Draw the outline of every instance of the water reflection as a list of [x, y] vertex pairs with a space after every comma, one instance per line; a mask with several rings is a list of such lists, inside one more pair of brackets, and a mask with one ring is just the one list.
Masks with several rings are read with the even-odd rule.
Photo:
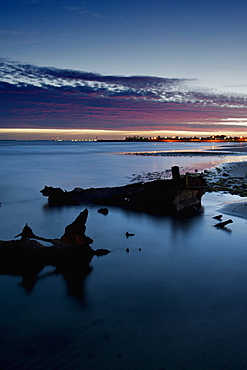
[[[179, 239], [186, 240], [201, 221], [202, 212], [195, 217], [180, 218], [169, 216], [162, 216], [113, 206], [109, 207], [109, 214], [106, 218], [97, 212], [98, 206], [88, 206], [93, 215], [90, 219], [90, 227], [99, 233], [96, 242], [101, 245], [105, 243], [112, 251], [117, 250], [122, 244], [124, 252], [131, 242], [131, 247], [135, 245], [135, 250], [141, 250], [143, 239], [146, 238], [145, 243], [149, 238], [152, 243], [159, 245], [161, 235], [163, 235], [162, 239], [168, 241], [175, 245]], [[54, 255], [41, 255], [38, 251], [31, 253], [27, 251], [23, 254], [23, 249], [14, 253], [15, 257], [13, 260], [13, 252], [5, 249], [1, 248], [0, 253], [0, 275], [20, 276], [23, 279], [20, 285], [24, 288], [26, 292], [31, 293], [35, 287], [41, 280], [48, 279], [58, 275], [62, 277], [66, 285], [67, 296], [75, 298], [79, 302], [85, 304], [85, 279], [92, 271], [92, 267], [90, 264], [93, 258], [91, 254], [86, 255], [77, 248], [65, 254], [54, 257]], [[77, 214], [79, 208], [75, 207], [68, 208], [67, 206], [57, 208], [44, 207], [45, 211], [56, 218], [57, 212], [66, 215], [69, 209]], [[112, 229], [114, 229], [120, 224], [122, 228], [126, 226], [122, 235], [112, 238]], [[126, 237], [128, 231], [132, 233], [129, 235], [135, 235], [133, 239], [128, 241]], [[54, 269], [46, 272], [48, 266]], [[49, 247], [45, 247], [46, 251], [52, 249]], [[51, 219], [50, 224], [54, 225]], [[152, 235], [148, 234], [150, 230]]]
[[[195, 227], [196, 223], [200, 220], [204, 213], [204, 207], [202, 206], [196, 214], [182, 217], [174, 215], [168, 215], [152, 213], [145, 212], [133, 210], [132, 209], [124, 208], [119, 209], [121, 213], [126, 217], [132, 220], [131, 221], [145, 220], [152, 225], [160, 226], [165, 228], [169, 225], [172, 230], [175, 234], [180, 231], [188, 233]], [[110, 209], [114, 209], [111, 206]]]
[[[5, 248], [0, 248], [0, 275], [19, 276], [23, 279], [19, 285], [23, 287], [27, 293], [31, 293], [38, 282], [44, 279], [48, 279], [55, 275], [61, 275], [66, 283], [67, 291], [68, 296], [75, 298], [78, 302], [84, 303], [84, 291], [85, 279], [92, 270], [90, 263], [92, 259], [92, 256], [86, 255], [78, 251], [70, 251], [57, 259], [57, 262], [46, 263], [44, 257], [39, 254], [39, 250], [33, 253], [20, 251], [20, 253], [14, 253], [15, 257], [13, 259], [13, 250], [10, 254]], [[55, 268], [51, 271], [42, 273], [48, 265]], [[47, 249], [51, 249], [48, 246]]]

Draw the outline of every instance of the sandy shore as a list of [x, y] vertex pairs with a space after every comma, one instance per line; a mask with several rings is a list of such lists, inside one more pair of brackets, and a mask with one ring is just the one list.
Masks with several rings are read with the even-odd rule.
[[[222, 192], [237, 195], [243, 198], [243, 201], [237, 202], [232, 202], [227, 204], [222, 207], [221, 211], [227, 214], [247, 218], [247, 161], [242, 162], [237, 162], [223, 163], [219, 166], [208, 169], [201, 172], [207, 181], [208, 185], [208, 192]], [[139, 153], [135, 153], [138, 155], [150, 155], [173, 156], [198, 156], [196, 155], [204, 156], [219, 155], [226, 156], [226, 162], [229, 155], [240, 154], [247, 155], [247, 145], [241, 143], [241, 146], [234, 145], [225, 147], [217, 148], [217, 150], [211, 150], [204, 152], [190, 152], [192, 151], [184, 152], [175, 152]], [[154, 177], [158, 176], [154, 173]]]
[[205, 178], [206, 178], [209, 185], [210, 191], [214, 191], [217, 192], [222, 191], [226, 193], [234, 194], [243, 197], [243, 201], [231, 202], [224, 205], [221, 209], [222, 213], [240, 217], [247, 218], [247, 162], [237, 162], [233, 163], [226, 163], [219, 167], [213, 168], [209, 170], [204, 171]]
[[208, 174], [207, 179], [211, 186], [213, 191], [223, 191], [229, 193], [238, 195], [244, 198], [242, 201], [232, 202], [226, 204], [222, 207], [221, 211], [227, 214], [240, 217], [247, 218], [247, 162], [236, 162], [234, 163], [225, 164], [221, 167], [210, 170]]
[[223, 213], [234, 216], [245, 218], [247, 218], [247, 199], [246, 199], [241, 202], [234, 202], [228, 203], [221, 208], [222, 213]]
[[[216, 167], [214, 167], [207, 169], [200, 169], [199, 166], [197, 172], [202, 174], [205, 178], [208, 184], [208, 192], [222, 192], [237, 195], [243, 198], [243, 201], [237, 202], [232, 202], [227, 204], [221, 209], [223, 213], [241, 217], [247, 218], [247, 161], [243, 161], [243, 156], [247, 156], [247, 146], [244, 142], [238, 145], [234, 144], [227, 146], [216, 147], [218, 148], [204, 151], [196, 150], [198, 151], [170, 151], [164, 152], [160, 151], [154, 152], [125, 153], [125, 154], [151, 156], [187, 156], [194, 157], [199, 156], [203, 157], [218, 156], [227, 160]], [[136, 181], [148, 181], [160, 178], [165, 178], [170, 175], [170, 170], [166, 170], [164, 173], [151, 173], [140, 175], [132, 179]], [[237, 159], [241, 154], [241, 161], [237, 162], [227, 162], [230, 156]], [[188, 172], [193, 172], [192, 167], [185, 170]], [[180, 173], [184, 173], [182, 169]]]

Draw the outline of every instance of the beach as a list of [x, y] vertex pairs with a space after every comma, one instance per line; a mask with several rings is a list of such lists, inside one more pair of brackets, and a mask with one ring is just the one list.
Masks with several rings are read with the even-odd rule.
[[[236, 201], [230, 202], [224, 205], [221, 209], [222, 212], [227, 214], [245, 218], [247, 218], [247, 162], [234, 162], [230, 163], [226, 163], [222, 165], [218, 168], [211, 170], [206, 176], [206, 177], [210, 183], [212, 191], [220, 191], [227, 192], [233, 194], [240, 195], [244, 199], [241, 201]], [[247, 147], [244, 143], [239, 146], [234, 146], [223, 148], [224, 150], [236, 153], [247, 153]]]
[[[187, 157], [208, 157], [218, 155], [225, 159], [223, 159], [220, 165], [210, 167], [205, 170], [205, 162], [202, 167], [198, 166], [199, 170], [192, 165], [190, 168], [182, 169], [182, 173], [194, 171], [201, 173], [208, 183], [207, 191], [212, 192], [222, 192], [227, 194], [238, 195], [243, 198], [241, 201], [232, 201], [222, 206], [221, 211], [227, 214], [245, 218], [247, 218], [247, 193], [247, 161], [234, 162], [228, 161], [229, 153], [234, 154], [240, 154], [247, 155], [247, 144], [242, 143], [237, 146], [233, 144], [229, 146], [223, 146], [205, 151], [201, 150], [195, 151], [186, 151], [160, 152], [130, 153], [136, 155], [153, 156], [165, 156], [178, 157], [182, 156]], [[149, 174], [142, 177], [140, 176], [135, 179], [142, 180], [151, 180], [159, 178], [159, 174]], [[163, 174], [164, 177], [169, 176], [170, 172]]]
[[[72, 270], [66, 274], [48, 265], [33, 278], [31, 287], [21, 275], [0, 271], [1, 320], [0, 363], [5, 370], [52, 369], [59, 367], [64, 370], [98, 369], [121, 370], [128, 368], [139, 370], [223, 369], [234, 370], [244, 368], [246, 361], [247, 321], [246, 316], [247, 300], [246, 245], [246, 214], [243, 210], [246, 198], [235, 193], [245, 181], [247, 159], [244, 151], [238, 154], [193, 156], [193, 150], [207, 151], [206, 146], [153, 144], [87, 143], [15, 142], [1, 145], [0, 182], [1, 209], [0, 240], [11, 240], [28, 224], [36, 235], [46, 238], [57, 238], [63, 235], [65, 229], [86, 207], [88, 211], [85, 234], [93, 240], [92, 249], [108, 249], [110, 253], [101, 257], [94, 256], [86, 273], [81, 275]], [[69, 190], [79, 186], [85, 188], [107, 186], [116, 186], [132, 182], [136, 178], [149, 180], [158, 176], [170, 176], [170, 168], [178, 164], [182, 173], [191, 172], [197, 177], [202, 171], [211, 183], [211, 190], [221, 178], [230, 180], [226, 190], [209, 191], [202, 198], [202, 212], [193, 217], [181, 218], [137, 212], [119, 207], [109, 206], [107, 215], [99, 214], [97, 205], [88, 204], [77, 206], [49, 207], [46, 199], [39, 191], [46, 185]], [[186, 156], [128, 155], [124, 153], [160, 151], [165, 152], [170, 150], [185, 151], [192, 153]], [[221, 229], [215, 227], [218, 221], [214, 217], [220, 214], [223, 221], [230, 219], [234, 222]], [[234, 194], [229, 193], [230, 185]]]
[[247, 185], [247, 162], [240, 162], [242, 163], [235, 162], [237, 163], [225, 164], [220, 168], [214, 169], [205, 174], [208, 180], [212, 191], [221, 191], [227, 193], [239, 195], [244, 198], [243, 200], [230, 202], [224, 205], [221, 209], [222, 212], [231, 215], [247, 218], [247, 191], [246, 193]]

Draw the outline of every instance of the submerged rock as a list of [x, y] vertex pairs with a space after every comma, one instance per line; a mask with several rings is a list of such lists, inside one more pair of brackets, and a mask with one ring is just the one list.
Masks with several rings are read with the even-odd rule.
[[108, 208], [99, 208], [98, 211], [98, 213], [100, 213], [104, 215], [107, 215], [109, 212]]

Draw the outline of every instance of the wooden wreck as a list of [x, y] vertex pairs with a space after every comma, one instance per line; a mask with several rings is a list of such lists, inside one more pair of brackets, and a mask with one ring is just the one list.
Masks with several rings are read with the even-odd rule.
[[[85, 208], [71, 224], [66, 226], [64, 233], [60, 238], [49, 239], [35, 235], [31, 228], [26, 224], [20, 234], [16, 235], [17, 240], [7, 240], [9, 241], [0, 240], [0, 274], [17, 275], [22, 276], [23, 280], [23, 286], [28, 290], [32, 289], [37, 279], [37, 276], [45, 266], [54, 266], [56, 269], [54, 273], [63, 275], [67, 282], [71, 291], [81, 282], [90, 271], [90, 263], [93, 257], [107, 254], [111, 251], [104, 249], [100, 249], [94, 250], [91, 246], [93, 240], [85, 234], [86, 228], [86, 223], [89, 211]], [[50, 243], [50, 245], [43, 245], [42, 242]]]
[[192, 215], [198, 212], [201, 208], [201, 199], [206, 190], [206, 181], [201, 175], [192, 175], [188, 173], [184, 175], [180, 175], [179, 171], [179, 167], [175, 166], [172, 169], [172, 179], [156, 180], [148, 182], [140, 182], [123, 186], [115, 187], [90, 188], [88, 189], [76, 188], [71, 191], [66, 191], [60, 188], [55, 188], [46, 186], [41, 191], [42, 195], [48, 197], [48, 204], [51, 206], [91, 204], [120, 206], [121, 207], [158, 214]]

